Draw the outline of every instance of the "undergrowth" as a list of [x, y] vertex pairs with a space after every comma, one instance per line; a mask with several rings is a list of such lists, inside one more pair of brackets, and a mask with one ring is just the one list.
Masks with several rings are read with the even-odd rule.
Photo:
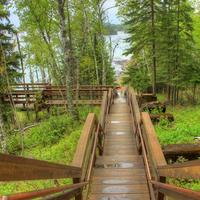
[[[168, 122], [167, 120], [163, 119], [157, 124], [155, 126], [156, 132], [158, 136], [160, 142], [162, 146], [164, 146], [170, 144], [183, 144], [194, 143], [198, 142], [195, 138], [200, 136], [200, 106], [198, 105], [196, 106], [188, 106], [182, 107], [184, 106], [167, 107], [167, 112], [172, 113], [174, 116], [175, 121], [173, 122]], [[197, 191], [200, 191], [200, 180], [188, 179], [168, 179], [168, 182], [177, 186], [190, 189]]]
[[[70, 164], [73, 158], [80, 135], [83, 125], [89, 112], [93, 112], [98, 115], [99, 111], [99, 107], [83, 106], [78, 108], [79, 114], [79, 120], [77, 121], [73, 120], [70, 116], [66, 114], [51, 116], [47, 119], [42, 121], [39, 125], [28, 130], [24, 134], [24, 149], [23, 156], [36, 159], [49, 161], [57, 163], [66, 164]], [[52, 187], [56, 186], [54, 180], [50, 180], [46, 181], [23, 181], [15, 183], [0, 183], [0, 195], [7, 195], [11, 193], [21, 192], [41, 189], [43, 188]], [[19, 131], [14, 133], [10, 134], [8, 141], [8, 153], [16, 155], [21, 155], [21, 141]], [[64, 184], [72, 182], [70, 179], [62, 179], [64, 180], [59, 180], [59, 184]]]
[[195, 143], [195, 137], [196, 137], [200, 136], [200, 123], [199, 125], [200, 117], [200, 106], [193, 106], [195, 107], [190, 106], [186, 107], [177, 106], [173, 108], [172, 107], [168, 107], [167, 112], [171, 113], [174, 115], [175, 121], [173, 122], [169, 122], [163, 119], [156, 125], [155, 126], [158, 137], [161, 144], [162, 145], [172, 144], [187, 143]]

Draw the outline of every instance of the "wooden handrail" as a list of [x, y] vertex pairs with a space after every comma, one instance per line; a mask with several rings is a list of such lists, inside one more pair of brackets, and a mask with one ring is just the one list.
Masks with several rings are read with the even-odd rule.
[[87, 182], [83, 182], [83, 183], [74, 184], [70, 185], [66, 185], [62, 186], [49, 188], [45, 189], [32, 191], [28, 192], [18, 193], [10, 195], [4, 196], [0, 196], [0, 200], [6, 199], [7, 200], [27, 200], [36, 198], [43, 197], [53, 194], [66, 191], [66, 190], [73, 189], [79, 189], [87, 185], [88, 184]]
[[177, 178], [187, 178], [200, 179], [200, 160], [196, 160], [194, 161], [190, 161], [182, 163], [178, 163], [169, 165], [163, 166], [158, 167], [158, 171], [160, 176], [166, 177]]
[[79, 141], [77, 147], [74, 158], [72, 164], [72, 165], [77, 167], [82, 168], [84, 164], [86, 154], [86, 150], [88, 146], [89, 140], [91, 136], [91, 135], [94, 131], [95, 125], [96, 120], [95, 115], [94, 113], [90, 113], [87, 117], [86, 121], [83, 128]]
[[[200, 178], [200, 162], [199, 160], [182, 163], [177, 164], [167, 165], [165, 158], [158, 140], [152, 123], [150, 117], [148, 113], [142, 113], [140, 122], [140, 113], [138, 103], [135, 95], [134, 90], [129, 88], [128, 93], [128, 101], [130, 106], [134, 124], [136, 140], [136, 142], [139, 137], [139, 146], [141, 145], [148, 181], [151, 184], [150, 186], [151, 198], [155, 198], [151, 191], [152, 187], [153, 184], [154, 192], [158, 192], [156, 199], [164, 199], [164, 196], [169, 196], [174, 197], [181, 200], [190, 200], [188, 199], [195, 200], [200, 199], [200, 192], [196, 192], [191, 190], [185, 189], [171, 185], [160, 182], [166, 179], [162, 177], [181, 178], [193, 178], [195, 179]], [[155, 172], [156, 174], [151, 175]]]
[[156, 135], [156, 133], [153, 125], [151, 121], [151, 119], [148, 113], [142, 112], [142, 124], [143, 122], [145, 136], [147, 137], [147, 141], [149, 148], [149, 152], [151, 155], [156, 166], [155, 165], [156, 169], [158, 166], [163, 166], [167, 165], [167, 163], [164, 156], [161, 146]]
[[108, 94], [109, 93], [105, 92], [103, 94], [103, 100], [102, 101], [100, 114], [99, 121], [101, 125], [101, 126], [104, 130], [105, 121], [105, 117], [107, 108], [108, 100]]
[[174, 186], [175, 185], [166, 184], [154, 181], [151, 181], [151, 182], [154, 186], [154, 187], [158, 189], [159, 191], [160, 192], [166, 195], [167, 196], [174, 198], [177, 200], [199, 200], [200, 198], [200, 192], [198, 192], [191, 190], [178, 187]]
[[130, 102], [133, 108], [134, 115], [136, 122], [136, 123], [140, 124], [141, 122], [141, 116], [140, 111], [136, 97], [135, 93], [133, 89], [134, 88], [129, 88], [129, 96]]
[[49, 179], [70, 178], [79, 178], [81, 175], [81, 170], [79, 167], [69, 166], [61, 164], [57, 164], [49, 162], [26, 158], [14, 156], [10, 155], [0, 154], [0, 181], [11, 181], [32, 180], [42, 180]]

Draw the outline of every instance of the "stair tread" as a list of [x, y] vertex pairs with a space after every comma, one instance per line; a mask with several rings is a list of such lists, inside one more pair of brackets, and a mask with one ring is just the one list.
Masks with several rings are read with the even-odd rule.
[[116, 195], [112, 194], [93, 194], [89, 196], [89, 199], [92, 200], [150, 200], [150, 198], [148, 194], [120, 194]]

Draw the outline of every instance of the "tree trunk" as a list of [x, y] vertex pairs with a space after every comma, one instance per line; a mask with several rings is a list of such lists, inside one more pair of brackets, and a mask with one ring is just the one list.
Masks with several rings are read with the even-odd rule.
[[154, 4], [154, 0], [151, 0], [151, 24], [152, 28], [151, 26], [152, 30], [152, 62], [153, 66], [152, 85], [153, 94], [156, 94], [156, 48], [155, 33], [155, 15]]
[[21, 50], [20, 40], [19, 39], [18, 34], [16, 31], [16, 36], [18, 49], [20, 57], [20, 61], [21, 65], [22, 75], [23, 82], [25, 85], [26, 80], [25, 82], [25, 71], [24, 67], [23, 58]]
[[196, 102], [196, 97], [195, 99], [196, 95], [196, 88], [197, 84], [195, 83], [194, 82], [193, 91], [193, 95], [192, 100], [193, 106]]
[[0, 114], [0, 139], [2, 151], [4, 153], [6, 153], [7, 149], [6, 138], [6, 133], [4, 129], [3, 121], [1, 111]]
[[75, 62], [73, 48], [71, 30], [71, 24], [70, 17], [68, 0], [66, 2], [67, 12], [67, 16], [68, 28], [67, 30], [66, 26], [65, 10], [64, 9], [65, 5], [65, 1], [63, 0], [57, 0], [58, 2], [58, 9], [60, 20], [61, 33], [61, 37], [63, 48], [64, 59], [64, 63], [66, 70], [66, 87], [68, 110], [69, 114], [75, 119], [78, 117], [73, 102], [73, 69], [74, 69], [76, 64]]

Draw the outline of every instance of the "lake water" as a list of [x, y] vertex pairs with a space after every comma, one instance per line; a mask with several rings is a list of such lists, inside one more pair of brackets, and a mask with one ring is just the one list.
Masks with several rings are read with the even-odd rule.
[[130, 59], [130, 56], [127, 56], [123, 55], [126, 50], [129, 46], [129, 45], [125, 40], [128, 36], [129, 35], [123, 32], [118, 32], [118, 34], [116, 35], [107, 36], [107, 38], [106, 38], [108, 42], [110, 41], [109, 36], [111, 39], [113, 49], [117, 44], [117, 46], [114, 52], [113, 62], [112, 64], [115, 69], [117, 77], [118, 76], [119, 76], [123, 70], [123, 61], [126, 61]]

